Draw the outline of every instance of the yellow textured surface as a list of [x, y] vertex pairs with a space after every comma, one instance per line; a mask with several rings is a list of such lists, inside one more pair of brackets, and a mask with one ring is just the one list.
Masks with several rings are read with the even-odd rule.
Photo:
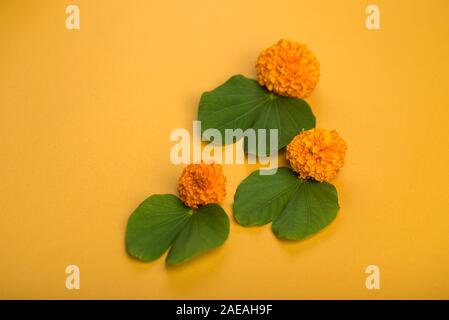
[[[381, 31], [369, 31], [364, 27], [366, 1], [255, 1], [47, 1], [4, 1], [0, 2], [0, 298], [406, 298], [449, 298], [449, 202], [448, 198], [449, 164], [449, 78], [449, 2], [445, 0], [375, 0], [381, 9]], [[140, 202], [153, 193], [176, 193], [178, 179], [184, 167], [169, 162], [170, 132], [177, 127], [191, 128], [202, 91], [210, 90], [239, 72], [256, 79], [254, 64], [260, 52], [282, 38], [294, 39], [311, 47], [322, 65], [320, 83], [308, 99], [317, 117], [317, 127], [337, 130], [349, 145], [345, 165], [333, 182], [339, 191], [341, 210], [333, 224], [320, 234], [300, 243], [276, 241], [268, 226], [246, 230], [231, 220], [230, 237], [223, 247], [185, 265], [167, 269], [162, 258], [148, 265], [129, 258], [123, 245], [127, 218]], [[222, 205], [231, 216], [232, 197], [239, 182], [255, 169], [255, 165], [225, 165], [228, 195]], [[65, 28], [65, 7], [74, 2], [81, 8], [81, 31], [70, 31]], [[65, 289], [65, 267], [71, 263], [81, 267], [81, 290]], [[365, 289], [365, 268], [374, 263], [381, 269], [380, 291]]]

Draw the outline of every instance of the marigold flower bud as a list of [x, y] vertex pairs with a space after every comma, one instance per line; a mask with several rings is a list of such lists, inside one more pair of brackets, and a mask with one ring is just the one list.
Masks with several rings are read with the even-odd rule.
[[260, 85], [265, 86], [268, 90], [280, 95], [290, 97], [303, 98], [307, 97], [316, 86], [318, 82], [320, 74], [320, 65], [314, 54], [305, 45], [283, 39], [278, 42], [278, 43], [263, 51], [259, 56], [256, 65], [256, 69], [258, 76], [258, 81]]
[[179, 194], [182, 201], [185, 205], [191, 208], [197, 208], [212, 203], [217, 203], [223, 200], [226, 195], [225, 184], [226, 186], [226, 179], [222, 171], [222, 166], [214, 163], [208, 164], [203, 162], [198, 164], [190, 164], [184, 169], [179, 180], [178, 189]]
[[329, 181], [334, 178], [343, 165], [347, 147], [345, 142], [338, 134], [335, 130], [330, 131], [316, 128], [306, 131], [302, 131], [287, 145], [286, 152], [286, 157], [294, 171], [298, 173], [300, 178], [305, 179], [312, 179], [320, 182]]

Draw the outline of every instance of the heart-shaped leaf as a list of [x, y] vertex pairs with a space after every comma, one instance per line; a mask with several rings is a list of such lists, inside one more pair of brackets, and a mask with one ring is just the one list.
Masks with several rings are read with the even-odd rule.
[[219, 246], [226, 240], [229, 232], [229, 221], [228, 217], [221, 207], [215, 204], [202, 207], [198, 209], [192, 209], [185, 206], [177, 196], [169, 194], [163, 195], [153, 195], [146, 199], [131, 215], [128, 221], [125, 241], [127, 250], [130, 255], [145, 262], [152, 261], [160, 257], [173, 244], [172, 248], [167, 259], [167, 263], [174, 264], [183, 262], [199, 254]]
[[283, 239], [298, 240], [303, 239], [319, 231], [333, 221], [339, 209], [337, 192], [333, 185], [325, 182], [321, 183], [315, 181], [299, 179], [294, 172], [287, 168], [279, 168], [274, 175], [260, 175], [258, 171], [254, 172], [240, 184], [236, 192], [234, 206], [234, 215], [239, 224], [246, 226], [262, 225], [271, 222], [273, 233], [279, 238]]
[[[249, 79], [241, 75], [236, 75], [215, 89], [202, 95], [199, 106], [198, 118], [201, 122], [202, 132], [208, 129], [218, 129], [222, 136], [222, 143], [232, 143], [242, 138], [243, 134], [237, 134], [232, 130], [239, 129], [243, 131], [250, 129], [266, 129], [266, 135], [260, 137], [262, 142], [266, 142], [266, 150], [259, 150], [259, 154], [266, 155], [283, 148], [303, 129], [310, 129], [315, 127], [315, 117], [306, 101], [301, 99], [278, 96], [268, 91], [255, 80]], [[276, 150], [270, 142], [270, 129], [278, 129], [278, 141]], [[245, 151], [255, 155], [257, 145], [248, 147], [246, 136], [245, 139]]]

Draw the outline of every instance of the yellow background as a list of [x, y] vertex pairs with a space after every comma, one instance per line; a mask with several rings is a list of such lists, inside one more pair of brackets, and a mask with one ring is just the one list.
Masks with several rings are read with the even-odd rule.
[[[381, 7], [381, 31], [369, 31], [364, 27], [366, 1], [235, 0], [209, 1], [53, 1], [0, 1], [0, 298], [336, 298], [449, 298], [449, 169], [449, 75], [449, 0], [373, 1]], [[335, 182], [339, 192], [341, 209], [337, 220], [323, 232], [306, 241], [291, 243], [278, 241], [267, 227], [244, 229], [231, 220], [230, 237], [223, 247], [179, 267], [165, 267], [164, 258], [145, 265], [127, 256], [124, 246], [124, 234], [129, 213], [152, 193], [176, 193], [177, 179], [183, 168], [169, 161], [169, 133], [176, 128], [192, 128], [201, 92], [212, 89], [238, 72], [255, 78], [254, 62], [259, 52], [283, 37], [308, 44], [320, 59], [322, 77], [310, 100], [319, 127], [337, 129], [349, 145], [346, 163]], [[257, 165], [225, 166], [229, 193], [223, 205], [230, 216], [234, 189]], [[65, 6], [74, 3], [81, 9], [81, 31], [70, 31], [65, 28]], [[381, 291], [365, 289], [365, 266], [376, 263], [381, 269]], [[65, 289], [65, 267], [73, 263], [81, 268], [81, 291]]]

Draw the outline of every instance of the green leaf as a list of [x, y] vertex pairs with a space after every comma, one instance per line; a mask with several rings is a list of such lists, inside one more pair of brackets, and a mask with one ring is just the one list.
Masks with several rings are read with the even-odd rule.
[[244, 226], [255, 226], [267, 224], [284, 209], [288, 202], [293, 191], [295, 191], [299, 184], [299, 179], [292, 173], [289, 168], [278, 168], [277, 174], [271, 175], [260, 175], [259, 171], [255, 171], [242, 182], [238, 187], [234, 197], [234, 214], [238, 223]]
[[169, 247], [179, 233], [189, 220], [192, 214], [192, 210], [184, 205], [176, 196], [169, 194], [163, 195], [153, 195], [146, 199], [131, 215], [128, 222], [125, 241], [127, 250], [130, 255], [140, 260], [148, 262], [159, 258]]
[[320, 183], [315, 181], [299, 179], [294, 172], [287, 168], [279, 168], [275, 175], [260, 175], [258, 171], [254, 172], [240, 184], [236, 192], [234, 206], [234, 214], [237, 221], [244, 226], [262, 225], [271, 222], [273, 232], [279, 239], [300, 240], [318, 232], [334, 220], [339, 209], [337, 192], [334, 186], [326, 182]]
[[227, 215], [223, 209], [218, 205], [214, 204], [210, 204], [196, 210], [185, 227], [178, 236], [174, 242], [166, 261], [169, 264], [178, 264], [186, 261], [200, 254], [222, 245], [228, 237], [229, 231], [229, 220]]
[[[203, 93], [199, 106], [198, 118], [201, 122], [202, 132], [208, 129], [218, 129], [224, 139], [223, 143], [228, 142], [232, 143], [242, 138], [242, 134], [234, 136], [232, 131], [228, 132], [224, 129], [240, 129], [244, 131], [249, 128], [258, 129], [266, 129], [267, 150], [263, 154], [269, 154], [284, 147], [303, 129], [310, 129], [315, 127], [315, 117], [306, 101], [301, 99], [278, 96], [268, 91], [255, 80], [249, 79], [241, 75], [236, 75], [212, 91]], [[278, 146], [276, 150], [271, 146], [269, 129], [278, 129]], [[254, 155], [256, 150], [248, 148], [245, 137], [245, 150]]]
[[277, 216], [272, 225], [273, 232], [277, 237], [282, 239], [297, 240], [303, 239], [311, 235], [316, 233], [325, 227], [334, 220], [339, 209], [337, 192], [334, 186], [325, 182], [322, 183], [308, 180], [304, 180], [293, 194], [288, 204], [281, 214]]
[[157, 259], [174, 244], [167, 258], [167, 263], [174, 264], [183, 262], [201, 253], [214, 248], [224, 243], [229, 233], [229, 220], [227, 215], [219, 205], [213, 204], [193, 210], [185, 206], [177, 196], [169, 194], [163, 195], [153, 195], [146, 199], [131, 215], [128, 221], [125, 241], [127, 250], [130, 255], [140, 260], [147, 262]]

